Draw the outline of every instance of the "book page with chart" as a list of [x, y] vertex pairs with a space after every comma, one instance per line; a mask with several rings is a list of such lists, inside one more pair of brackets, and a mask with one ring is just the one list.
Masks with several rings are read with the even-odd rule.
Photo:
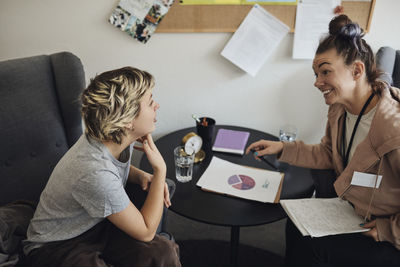
[[353, 208], [348, 201], [343, 200], [339, 198], [308, 198], [306, 199], [299, 199], [281, 200], [280, 202], [283, 208], [289, 217], [303, 235], [303, 236], [320, 237], [329, 235], [333, 235], [349, 233], [364, 232], [370, 230], [359, 226], [359, 224], [364, 222], [362, 218], [356, 214]]
[[232, 163], [214, 156], [211, 161], [208, 167], [198, 181], [196, 185], [201, 187], [203, 190], [216, 192], [246, 199], [269, 203], [276, 203], [279, 201], [282, 183], [284, 174], [278, 172], [244, 166]]

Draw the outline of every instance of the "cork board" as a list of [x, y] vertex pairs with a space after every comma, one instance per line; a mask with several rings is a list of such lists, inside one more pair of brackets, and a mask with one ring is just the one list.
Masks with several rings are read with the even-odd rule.
[[[253, 5], [180, 5], [179, 0], [175, 0], [174, 4], [170, 9], [157, 28], [157, 32], [176, 32], [180, 33], [189, 32], [235, 32], [238, 27], [250, 10]], [[350, 17], [354, 21], [358, 23], [364, 30], [369, 31], [374, 7], [376, 0], [369, 1], [341, 1], [344, 8], [344, 13]], [[262, 5], [266, 10], [290, 27], [292, 33], [294, 32], [296, 11], [296, 6], [290, 5]]]

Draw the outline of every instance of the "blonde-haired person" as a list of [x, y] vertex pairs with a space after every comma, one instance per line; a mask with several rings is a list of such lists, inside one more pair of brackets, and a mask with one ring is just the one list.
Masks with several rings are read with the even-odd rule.
[[[171, 240], [156, 234], [164, 208], [171, 205], [166, 178], [166, 165], [153, 140], [151, 134], [155, 129], [156, 115], [159, 105], [152, 99], [152, 91], [154, 87], [154, 77], [147, 72], [131, 67], [127, 67], [98, 74], [83, 92], [81, 97], [82, 105], [82, 115], [85, 125], [85, 132], [57, 164], [40, 198], [38, 206], [29, 226], [24, 248], [27, 266], [180, 266], [178, 246]], [[153, 168], [153, 174], [146, 173], [130, 164], [133, 148], [133, 144], [137, 141], [141, 142], [143, 150]], [[148, 193], [140, 210], [132, 203], [125, 190], [126, 181], [138, 184]]]
[[[252, 149], [256, 150], [255, 156], [262, 156], [268, 154], [278, 154], [279, 159], [294, 165], [317, 169], [333, 169], [337, 175], [334, 186], [337, 196], [346, 199], [354, 206], [356, 213], [369, 219], [363, 226], [369, 230], [363, 233], [336, 235], [317, 238], [303, 237], [289, 218], [286, 229], [286, 266], [400, 266], [400, 90], [390, 86], [378, 79], [380, 72], [376, 69], [374, 55], [369, 45], [364, 41], [362, 29], [345, 15], [341, 15], [334, 18], [329, 25], [329, 35], [322, 39], [317, 49], [312, 66], [316, 79], [314, 84], [321, 92], [325, 102], [329, 107], [326, 133], [319, 144], [309, 145], [299, 141], [285, 143], [262, 140], [256, 142], [247, 147], [246, 154]], [[379, 188], [361, 187], [351, 183], [354, 171], [383, 176]]]

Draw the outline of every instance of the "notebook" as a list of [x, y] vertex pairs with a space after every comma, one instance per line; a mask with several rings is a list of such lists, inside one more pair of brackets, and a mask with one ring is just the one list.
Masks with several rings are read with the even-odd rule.
[[243, 155], [246, 144], [249, 137], [250, 133], [245, 131], [230, 130], [226, 129], [219, 129], [217, 133], [215, 141], [212, 148], [213, 151], [224, 152], [230, 153], [239, 154]]
[[297, 227], [303, 236], [320, 237], [324, 236], [368, 231], [369, 229], [360, 227], [360, 223], [364, 222], [362, 218], [356, 214], [353, 207], [346, 201], [339, 198], [308, 198], [306, 199], [296, 199], [280, 200], [281, 205], [292, 221]]

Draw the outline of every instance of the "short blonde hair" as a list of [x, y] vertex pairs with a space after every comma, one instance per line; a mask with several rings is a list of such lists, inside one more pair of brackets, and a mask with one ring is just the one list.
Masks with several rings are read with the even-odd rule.
[[103, 141], [112, 141], [121, 145], [122, 137], [125, 134], [125, 128], [140, 113], [140, 101], [143, 96], [148, 90], [152, 90], [154, 86], [154, 79], [152, 75], [147, 72], [131, 67], [122, 68], [105, 72], [93, 78], [88, 86], [83, 92], [81, 96], [82, 106], [81, 113], [86, 127], [85, 133], [96, 140]]

